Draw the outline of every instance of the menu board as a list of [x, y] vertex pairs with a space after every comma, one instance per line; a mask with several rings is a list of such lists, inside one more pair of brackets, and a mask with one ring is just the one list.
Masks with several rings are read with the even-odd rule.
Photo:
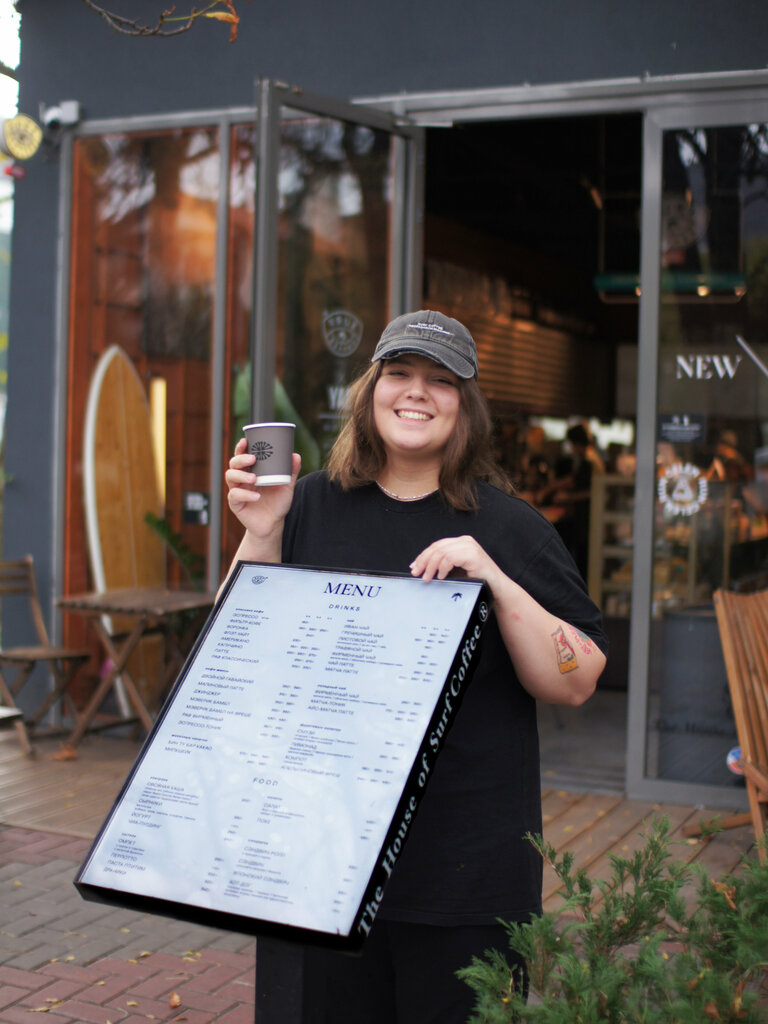
[[354, 948], [364, 941], [409, 832], [438, 755], [477, 661], [482, 631], [490, 610], [489, 589], [479, 580], [422, 581], [411, 577], [242, 562], [232, 574], [75, 881], [84, 897], [254, 934], [269, 934]]

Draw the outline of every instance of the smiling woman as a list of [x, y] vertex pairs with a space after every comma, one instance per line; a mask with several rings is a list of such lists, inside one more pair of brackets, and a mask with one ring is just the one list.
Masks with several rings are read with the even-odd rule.
[[[387, 327], [376, 347], [370, 367], [350, 386], [347, 403], [348, 418], [328, 458], [328, 474], [348, 490], [375, 482], [389, 495], [407, 501], [440, 490], [444, 501], [457, 510], [476, 511], [475, 481], [480, 477], [507, 492], [510, 488], [506, 477], [492, 457], [491, 422], [486, 402], [477, 382], [477, 355], [472, 337], [460, 322], [430, 310], [398, 317]], [[458, 403], [455, 415], [447, 416], [451, 404]], [[451, 418], [452, 427], [440, 436]]]
[[437, 489], [443, 456], [449, 440], [455, 429], [459, 411], [459, 378], [439, 364], [423, 356], [405, 354], [384, 362], [373, 396], [373, 420], [386, 454], [386, 464], [377, 482], [384, 488], [391, 488], [403, 498], [409, 498], [420, 491], [426, 493]]
[[[257, 488], [253, 458], [239, 441], [226, 475], [230, 507], [246, 529], [235, 559], [409, 574], [427, 583], [454, 574], [487, 580], [495, 605], [477, 669], [455, 722], [436, 740], [443, 745], [434, 775], [386, 888], [360, 960], [307, 951], [306, 964], [317, 1016], [303, 1018], [309, 1022], [372, 1024], [464, 1024], [472, 1009], [473, 995], [455, 978], [455, 971], [485, 949], [507, 944], [498, 918], [525, 922], [540, 909], [541, 863], [524, 835], [542, 831], [536, 700], [578, 705], [590, 696], [604, 665], [606, 644], [599, 615], [555, 530], [530, 504], [512, 495], [491, 456], [490, 415], [477, 382], [476, 346], [465, 326], [438, 312], [423, 310], [396, 318], [382, 334], [370, 366], [350, 388], [346, 422], [330, 454], [327, 470], [299, 478], [300, 458], [294, 455], [293, 480], [287, 487]], [[419, 679], [412, 679], [412, 700], [419, 701]]]

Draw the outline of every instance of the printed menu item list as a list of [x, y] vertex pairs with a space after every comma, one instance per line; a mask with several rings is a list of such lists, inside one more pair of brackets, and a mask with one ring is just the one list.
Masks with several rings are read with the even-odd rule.
[[325, 933], [349, 934], [447, 679], [482, 586], [479, 581], [438, 581], [242, 563], [214, 612], [81, 872], [78, 883]]

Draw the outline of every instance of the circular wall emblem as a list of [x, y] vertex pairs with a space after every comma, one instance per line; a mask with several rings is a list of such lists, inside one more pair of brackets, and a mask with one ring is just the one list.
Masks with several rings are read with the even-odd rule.
[[250, 453], [254, 455], [258, 461], [263, 461], [269, 458], [274, 452], [273, 446], [268, 441], [255, 441], [250, 447]]
[[362, 338], [363, 328], [362, 321], [352, 313], [342, 310], [323, 313], [322, 326], [322, 332], [324, 341], [328, 349], [335, 355], [341, 357], [346, 357], [354, 353], [358, 347]]
[[664, 506], [664, 511], [676, 515], [690, 516], [696, 513], [706, 501], [708, 496], [708, 483], [699, 468], [689, 463], [674, 463], [666, 468], [657, 485], [658, 499]]

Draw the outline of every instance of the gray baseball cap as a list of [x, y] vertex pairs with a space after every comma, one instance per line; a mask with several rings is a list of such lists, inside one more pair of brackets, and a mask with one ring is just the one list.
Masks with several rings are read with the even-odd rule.
[[390, 322], [385, 329], [374, 351], [372, 362], [397, 356], [406, 352], [425, 356], [441, 364], [462, 379], [469, 379], [478, 376], [478, 363], [476, 345], [469, 331], [458, 321], [436, 311], [423, 310], [401, 315]]

